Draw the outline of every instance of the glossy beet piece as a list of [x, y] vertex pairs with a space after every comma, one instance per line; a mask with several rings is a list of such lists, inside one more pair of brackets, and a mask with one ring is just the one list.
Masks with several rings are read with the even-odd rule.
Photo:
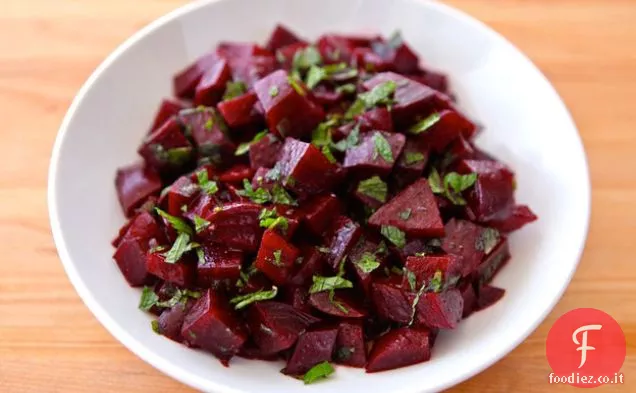
[[319, 85], [313, 89], [311, 95], [314, 101], [318, 104], [325, 108], [329, 108], [334, 107], [344, 100], [344, 94], [340, 92], [333, 90], [328, 87], [323, 85]]
[[409, 75], [409, 77], [417, 82], [430, 87], [442, 93], [447, 94], [449, 93], [448, 79], [446, 75], [436, 72], [429, 70], [421, 70], [418, 74], [414, 75]]
[[491, 306], [500, 300], [505, 294], [505, 290], [500, 288], [489, 285], [483, 285], [479, 290], [477, 299], [476, 310], [480, 311]]
[[195, 302], [189, 301], [184, 304], [181, 302], [170, 308], [163, 311], [158, 319], [159, 333], [174, 341], [183, 342], [184, 340], [181, 334], [182, 327], [186, 315], [190, 310]]
[[292, 306], [297, 310], [310, 314], [313, 312], [312, 308], [309, 304], [309, 294], [307, 289], [303, 287], [292, 287], [286, 289], [284, 295], [284, 302]]
[[[368, 222], [370, 225], [378, 228], [382, 226], [392, 226], [396, 227], [404, 232], [408, 235], [420, 237], [438, 237], [444, 235], [444, 228], [434, 196], [426, 179], [420, 179], [401, 192], [371, 216]], [[411, 210], [407, 217], [405, 212]]]
[[256, 268], [267, 276], [273, 282], [278, 285], [284, 285], [288, 280], [293, 266], [297, 259], [300, 255], [300, 251], [294, 246], [286, 241], [287, 240], [272, 230], [267, 230], [263, 235], [255, 264]]
[[200, 105], [209, 106], [213, 106], [219, 103], [223, 96], [227, 82], [231, 80], [232, 76], [229, 64], [226, 60], [220, 59], [206, 71], [201, 78], [196, 88], [195, 93], [194, 102], [195, 106]]
[[476, 306], [477, 298], [476, 293], [473, 286], [471, 282], [466, 281], [458, 288], [462, 296], [463, 300], [463, 307], [462, 318], [466, 318], [474, 312]]
[[470, 159], [476, 157], [477, 153], [473, 145], [463, 136], [461, 135], [451, 143], [447, 149], [448, 153], [452, 158], [452, 160], [449, 164], [458, 160], [465, 159]]
[[141, 239], [132, 239], [128, 240], [124, 239], [118, 246], [116, 251], [113, 256], [120, 270], [129, 284], [134, 287], [138, 286], [142, 286], [149, 282], [150, 278], [146, 265], [146, 253], [149, 248], [147, 242]]
[[[385, 244], [381, 244], [368, 238], [363, 236], [352, 250], [348, 254], [352, 273], [358, 283], [366, 295], [370, 294], [374, 273], [382, 270], [382, 269], [386, 263], [388, 252]], [[371, 258], [381, 265], [373, 271], [365, 270], [364, 260]]]
[[307, 96], [299, 94], [289, 83], [287, 71], [279, 70], [271, 74], [255, 83], [254, 89], [264, 109], [267, 123], [271, 132], [275, 133], [282, 137], [301, 137], [308, 136], [312, 131], [324, 118], [324, 113], [321, 108], [309, 100]]
[[424, 325], [431, 328], [454, 329], [458, 324], [462, 317], [464, 307], [462, 293], [456, 289], [451, 289], [439, 293], [429, 292], [421, 295], [417, 304], [416, 323]]
[[243, 252], [236, 250], [232, 250], [220, 245], [202, 245], [203, 260], [199, 260], [197, 266], [197, 286], [205, 288], [210, 287], [217, 281], [227, 279], [234, 283], [239, 279], [243, 260]]
[[330, 162], [318, 148], [311, 144], [287, 137], [277, 165], [279, 169], [283, 185], [288, 189], [300, 195], [314, 195], [331, 190], [339, 179], [338, 172], [338, 166]]
[[251, 180], [255, 174], [255, 170], [248, 166], [243, 164], [239, 164], [230, 168], [219, 175], [219, 181], [223, 183], [228, 183], [237, 186], [241, 186], [244, 180]]
[[230, 62], [233, 73], [232, 72], [234, 81], [244, 81], [248, 88], [253, 89], [256, 83], [260, 80], [273, 72], [279, 67], [275, 56], [269, 55], [258, 56], [254, 56], [250, 58], [237, 59]]
[[412, 315], [412, 304], [399, 283], [402, 277], [395, 277], [397, 278], [377, 280], [371, 284], [371, 297], [377, 316], [382, 319], [404, 324], [409, 323]]
[[[442, 283], [445, 285], [458, 279], [461, 275], [461, 269], [457, 262], [457, 257], [450, 255], [426, 255], [424, 256], [409, 256], [405, 265], [405, 270], [412, 272], [415, 279], [416, 290], [426, 283], [430, 283], [438, 270], [442, 273]], [[402, 286], [408, 289], [410, 284], [407, 275], [404, 275]]]
[[458, 262], [462, 275], [466, 276], [472, 272], [479, 266], [485, 255], [491, 251], [497, 244], [499, 235], [491, 230], [477, 225], [469, 221], [452, 219], [445, 225], [446, 235], [442, 240], [442, 249], [449, 254], [458, 257]]
[[305, 331], [309, 326], [319, 321], [319, 319], [296, 309], [290, 305], [284, 303], [273, 301], [267, 301], [263, 302], [258, 302], [249, 307], [247, 314], [247, 323], [250, 329], [254, 341], [265, 354], [272, 354], [289, 349], [293, 346], [299, 335]]
[[227, 135], [227, 127], [219, 113], [213, 108], [198, 107], [198, 108], [182, 111], [179, 116], [180, 120], [185, 128], [186, 132], [190, 133], [198, 149], [198, 152], [201, 157], [208, 157], [214, 164], [219, 165], [230, 162], [234, 159], [234, 153], [237, 146]]
[[257, 124], [261, 118], [261, 115], [255, 106], [258, 101], [257, 95], [253, 92], [249, 92], [247, 93], [222, 102], [218, 104], [217, 108], [225, 120], [227, 125], [232, 128], [237, 128], [250, 125]]
[[378, 131], [382, 131], [390, 133], [394, 132], [391, 113], [386, 107], [379, 107], [368, 111], [357, 117], [357, 121], [360, 128], [360, 132]]
[[366, 311], [358, 301], [353, 298], [350, 294], [337, 292], [332, 301], [329, 292], [319, 292], [310, 295], [309, 299], [309, 303], [312, 307], [321, 312], [335, 317], [344, 318], [350, 318], [354, 319], [363, 318], [367, 315]]
[[285, 46], [300, 43], [306, 42], [300, 38], [289, 29], [282, 25], [278, 24], [273, 31], [270, 36], [265, 47], [270, 51], [274, 52], [279, 49]]
[[452, 142], [463, 135], [467, 137], [473, 134], [477, 127], [458, 112], [451, 110], [444, 110], [438, 113], [439, 119], [437, 122], [424, 132], [418, 135], [418, 139], [433, 151], [440, 153]]
[[[364, 134], [361, 138], [360, 144], [346, 151], [343, 166], [353, 172], [364, 177], [369, 177], [373, 175], [385, 176], [389, 174], [402, 151], [405, 143], [405, 136], [402, 134], [395, 134], [384, 132], [375, 131]], [[385, 157], [379, 153], [377, 138], [384, 137], [390, 146], [390, 156]]]
[[303, 225], [313, 234], [317, 236], [321, 236], [335, 218], [341, 213], [342, 209], [341, 203], [337, 197], [333, 194], [324, 194], [313, 197], [300, 207], [300, 211], [303, 221]]
[[291, 278], [290, 285], [301, 286], [309, 285], [312, 281], [312, 277], [315, 275], [322, 275], [324, 269], [325, 257], [323, 253], [313, 246], [304, 246], [302, 249], [302, 263], [296, 266], [295, 270]]
[[343, 259], [357, 243], [362, 233], [361, 226], [348, 217], [341, 215], [335, 219], [331, 227], [326, 236], [326, 239], [329, 251], [327, 255], [327, 263], [335, 270], [343, 261]]
[[193, 151], [192, 146], [181, 130], [181, 126], [175, 117], [166, 121], [162, 126], [146, 137], [138, 152], [145, 160], [148, 165], [160, 171], [173, 171], [181, 168], [193, 159]]
[[283, 69], [289, 70], [292, 68], [293, 62], [296, 52], [307, 47], [307, 43], [295, 43], [279, 48], [276, 52], [276, 58]]
[[395, 103], [392, 107], [392, 114], [394, 121], [402, 124], [410, 121], [424, 113], [429, 113], [440, 104], [437, 93], [434, 89], [416, 82], [404, 76], [391, 72], [387, 72], [378, 74], [368, 81], [364, 82], [364, 89], [370, 90], [379, 85], [391, 80], [396, 83], [396, 90], [394, 94], [394, 99]]
[[395, 36], [386, 41], [379, 40], [372, 43], [371, 47], [378, 56], [390, 64], [392, 69], [402, 74], [408, 74], [418, 71], [419, 65], [419, 58], [407, 44], [403, 41], [402, 37]]
[[179, 216], [182, 214], [182, 206], [188, 206], [199, 193], [200, 189], [197, 183], [192, 180], [189, 176], [182, 176], [173, 183], [170, 187], [166, 197], [168, 208], [167, 212], [172, 215]]
[[351, 59], [352, 64], [359, 69], [364, 70], [370, 72], [383, 72], [392, 70], [393, 66], [390, 62], [385, 60], [369, 48], [357, 48], [352, 52]]
[[185, 106], [179, 102], [168, 99], [163, 99], [157, 112], [155, 115], [154, 120], [150, 129], [150, 133], [158, 128], [164, 124], [167, 120], [173, 116], [177, 115], [181, 110], [185, 109]]
[[505, 218], [488, 221], [488, 225], [501, 231], [507, 233], [517, 230], [528, 224], [537, 220], [538, 218], [527, 205], [515, 205], [512, 209], [510, 215]]
[[307, 331], [299, 336], [295, 349], [289, 359], [283, 373], [290, 375], [302, 375], [318, 363], [331, 360], [333, 351], [335, 346], [338, 332], [337, 328], [326, 327], [314, 329]]
[[334, 359], [337, 363], [353, 367], [364, 367], [366, 363], [366, 346], [364, 340], [364, 334], [362, 324], [358, 322], [342, 322], [339, 326], [334, 355]]
[[259, 244], [263, 231], [259, 224], [259, 215], [262, 209], [259, 205], [248, 202], [237, 202], [218, 207], [202, 217], [208, 221], [211, 225], [200, 235], [210, 241], [231, 248], [241, 250], [248, 252], [254, 252], [258, 250]]
[[350, 59], [355, 48], [355, 44], [347, 38], [339, 35], [328, 34], [320, 37], [316, 44], [316, 46], [322, 57], [323, 61], [327, 64], [333, 64], [343, 62], [349, 62]]
[[477, 160], [462, 160], [458, 165], [458, 172], [465, 174], [468, 173], [477, 173], [477, 180], [475, 184], [467, 193], [466, 198], [470, 212], [475, 219], [482, 222], [509, 217], [514, 207], [514, 174], [504, 165], [495, 161]]
[[198, 59], [191, 65], [182, 71], [174, 77], [173, 84], [174, 92], [177, 97], [188, 99], [194, 98], [196, 88], [205, 72], [216, 64], [219, 58], [213, 53], [205, 55]]
[[145, 200], [152, 195], [159, 193], [162, 188], [161, 180], [158, 175], [152, 168], [144, 166], [144, 163], [138, 163], [117, 170], [115, 182], [119, 202], [125, 215], [129, 217], [133, 215], [135, 209], [142, 205]]
[[255, 170], [261, 167], [272, 168], [276, 164], [279, 154], [283, 146], [283, 142], [274, 135], [272, 134], [268, 134], [258, 141], [251, 144], [249, 151], [250, 164]]
[[395, 183], [398, 188], [401, 189], [416, 181], [417, 179], [421, 177], [428, 162], [429, 154], [429, 150], [427, 146], [414, 138], [407, 138], [403, 151], [398, 160], [395, 166], [393, 177]]
[[226, 366], [231, 358], [237, 353], [247, 340], [247, 335], [238, 318], [231, 309], [227, 300], [220, 292], [213, 290], [207, 290], [200, 297], [186, 316], [184, 321], [181, 334], [191, 345], [199, 347], [212, 353]]
[[375, 344], [369, 356], [366, 368], [367, 372], [376, 372], [394, 369], [428, 361], [431, 356], [431, 334], [429, 330], [425, 328], [415, 327], [409, 328], [405, 327], [391, 331], [378, 339]]
[[196, 276], [196, 266], [186, 255], [176, 263], [169, 263], [165, 261], [165, 257], [161, 252], [149, 253], [147, 255], [146, 262], [147, 272], [165, 281], [184, 287], [188, 287], [194, 284]]

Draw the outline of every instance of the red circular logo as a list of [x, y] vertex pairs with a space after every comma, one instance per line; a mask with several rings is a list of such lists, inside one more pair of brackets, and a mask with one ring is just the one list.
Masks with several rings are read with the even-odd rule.
[[623, 383], [622, 376], [618, 374], [624, 362], [626, 355], [626, 343], [624, 333], [618, 323], [608, 314], [600, 310], [589, 308], [580, 308], [568, 312], [560, 317], [551, 328], [548, 335], [546, 345], [546, 353], [548, 361], [554, 373], [550, 375], [550, 383], [565, 383], [578, 387], [590, 388], [604, 384]]

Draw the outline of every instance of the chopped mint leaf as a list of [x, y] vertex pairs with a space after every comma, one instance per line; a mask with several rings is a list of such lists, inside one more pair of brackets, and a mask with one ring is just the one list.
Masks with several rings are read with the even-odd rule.
[[313, 65], [309, 70], [307, 74], [305, 83], [309, 89], [315, 88], [322, 80], [326, 79], [327, 73], [324, 68]]
[[235, 156], [240, 156], [245, 154], [249, 152], [251, 145], [259, 141], [267, 135], [268, 131], [267, 129], [256, 134], [252, 140], [248, 142], [241, 143], [237, 148], [235, 152]]
[[298, 204], [283, 187], [278, 184], [275, 184], [272, 189], [272, 202], [279, 204], [292, 205], [292, 206]]
[[357, 188], [357, 192], [367, 196], [376, 200], [380, 202], [385, 203], [387, 199], [388, 187], [386, 183], [378, 176], [374, 176], [370, 178], [360, 182]]
[[204, 128], [208, 131], [212, 131], [214, 124], [214, 122], [213, 118], [208, 118], [204, 126]]
[[331, 145], [332, 144], [331, 129], [338, 125], [338, 119], [332, 118], [321, 123], [313, 130], [312, 135], [312, 144], [319, 147]]
[[405, 269], [406, 274], [409, 285], [411, 291], [415, 291], [416, 289], [416, 277], [414, 273], [412, 271], [408, 270]]
[[263, 209], [259, 216], [260, 223], [259, 221], [260, 226], [269, 229], [280, 228], [284, 231], [286, 231], [289, 225], [287, 218], [283, 217], [279, 217], [275, 209]]
[[456, 193], [460, 193], [466, 190], [474, 185], [477, 179], [477, 174], [473, 173], [466, 175], [461, 175], [455, 172], [449, 172], [444, 178], [444, 185], [446, 189], [450, 189]]
[[269, 300], [275, 298], [278, 292], [278, 288], [274, 285], [270, 291], [263, 290], [235, 297], [230, 300], [231, 304], [236, 305], [233, 307], [237, 310], [241, 309], [253, 303], [260, 301]]
[[310, 294], [326, 291], [332, 291], [338, 289], [353, 288], [353, 283], [339, 275], [337, 276], [328, 277], [313, 275], [313, 283], [309, 291]]
[[399, 213], [399, 217], [403, 220], [407, 221], [410, 217], [412, 212], [412, 209], [411, 208], [407, 208]]
[[318, 65], [322, 63], [322, 58], [319, 51], [313, 46], [309, 46], [296, 52], [293, 59], [292, 66], [295, 70], [304, 70], [308, 69], [312, 66]]
[[343, 73], [347, 68], [347, 63], [338, 63], [336, 64], [332, 64], [321, 67], [314, 65], [310, 67], [306, 77], [306, 84], [309, 89], [313, 89], [315, 87], [324, 80], [329, 79], [333, 75], [338, 74], [341, 78], [348, 77], [354, 78], [357, 74], [357, 70], [353, 69], [348, 70], [344, 73]]
[[148, 252], [152, 254], [159, 252], [164, 251], [167, 249], [167, 246], [163, 245], [158, 245], [156, 246], [151, 248]]
[[219, 190], [217, 183], [208, 179], [208, 173], [206, 169], [203, 169], [196, 172], [197, 180], [199, 185], [203, 191], [210, 195], [214, 195]]
[[359, 125], [356, 125], [347, 136], [346, 138], [334, 144], [330, 146], [338, 151], [343, 152], [358, 145], [359, 141]]
[[184, 289], [177, 289], [171, 298], [165, 301], [156, 302], [156, 306], [164, 308], [169, 308], [173, 307], [179, 303], [185, 304], [189, 298], [196, 299], [201, 298], [201, 292]]
[[337, 162], [336, 158], [334, 157], [330, 147], [326, 145], [321, 148], [321, 151], [323, 154], [327, 159], [332, 164]]
[[277, 86], [272, 86], [269, 91], [269, 95], [272, 97], [276, 97], [279, 93], [279, 90]]
[[436, 112], [425, 118], [421, 120], [409, 128], [408, 132], [414, 135], [417, 135], [429, 131], [435, 124], [439, 122], [441, 118], [440, 114]]
[[355, 262], [355, 263], [361, 271], [368, 274], [372, 272], [380, 266], [380, 262], [379, 262], [374, 254], [367, 252], [362, 254], [359, 260]]
[[263, 204], [268, 202], [272, 200], [271, 194], [266, 190], [262, 188], [259, 188], [255, 190], [253, 188], [250, 181], [248, 179], [244, 179], [243, 184], [245, 189], [237, 191], [239, 195], [247, 197], [254, 202], [259, 204]]
[[152, 322], [151, 320], [151, 329], [157, 334], [161, 334], [160, 329], [159, 323], [157, 320], [153, 320]]
[[396, 266], [392, 266], [390, 270], [390, 272], [391, 272], [398, 275], [402, 275], [404, 274], [404, 270], [401, 268]]
[[363, 113], [365, 113], [364, 112], [366, 108], [365, 103], [362, 99], [358, 99], [352, 103], [345, 114], [345, 119], [347, 120], [351, 120], [355, 117]]
[[441, 270], [437, 270], [434, 274], [429, 284], [428, 289], [433, 292], [440, 292], [442, 288], [443, 282], [443, 273]]
[[406, 165], [411, 165], [422, 161], [426, 158], [424, 154], [419, 152], [406, 152], [405, 155], [404, 161]]
[[500, 233], [496, 230], [492, 228], [487, 228], [482, 231], [475, 241], [475, 248], [480, 251], [483, 251], [486, 255], [490, 254], [499, 242], [500, 238]]
[[351, 83], [347, 83], [336, 88], [336, 92], [344, 94], [352, 94], [356, 92], [357, 88], [355, 84]]
[[434, 168], [433, 168], [428, 178], [428, 182], [431, 189], [433, 193], [438, 194], [443, 194], [444, 192], [444, 187], [442, 183], [442, 180], [438, 171]]
[[179, 233], [184, 233], [189, 235], [193, 235], [194, 233], [192, 229], [186, 222], [186, 221], [178, 217], [173, 216], [160, 209], [156, 207], [155, 211], [162, 217]]
[[391, 104], [391, 97], [395, 91], [397, 87], [395, 81], [389, 80], [374, 87], [371, 91], [364, 93], [359, 94], [359, 98], [364, 104], [367, 109], [373, 108], [377, 105], [382, 104]]
[[306, 93], [302, 86], [299, 83], [299, 78], [293, 75], [289, 75], [288, 78], [288, 82], [290, 85], [299, 95], [304, 96], [306, 95]]
[[195, 226], [195, 231], [196, 233], [200, 233], [204, 230], [211, 224], [210, 222], [195, 214], [193, 218]]
[[225, 92], [223, 96], [223, 100], [229, 100], [237, 97], [243, 94], [247, 91], [247, 87], [244, 82], [240, 81], [234, 82], [231, 81], [226, 83], [226, 87]]
[[414, 299], [411, 308], [412, 306], [411, 320], [410, 318], [409, 326], [413, 324], [414, 323], [417, 311], [417, 308], [420, 298], [427, 288], [426, 283], [424, 282], [417, 293]]
[[406, 243], [406, 237], [404, 232], [397, 228], [393, 226], [381, 226], [381, 234], [397, 247], [402, 249]]
[[304, 384], [310, 384], [322, 379], [326, 378], [333, 374], [335, 370], [329, 362], [325, 361], [312, 367], [303, 377]]
[[149, 311], [159, 300], [159, 298], [152, 288], [145, 286], [142, 291], [140, 302], [138, 308], [144, 311]]
[[385, 137], [380, 132], [376, 132], [373, 137], [374, 145], [375, 145], [374, 160], [379, 154], [387, 163], [394, 163], [394, 158], [392, 152], [391, 146]]
[[277, 266], [282, 266], [282, 250], [277, 250], [273, 252], [274, 259], [273, 264]]
[[180, 233], [174, 243], [170, 250], [164, 254], [166, 264], [167, 263], [174, 264], [180, 260], [185, 253], [199, 246], [195, 243], [190, 243], [190, 236], [186, 233]]

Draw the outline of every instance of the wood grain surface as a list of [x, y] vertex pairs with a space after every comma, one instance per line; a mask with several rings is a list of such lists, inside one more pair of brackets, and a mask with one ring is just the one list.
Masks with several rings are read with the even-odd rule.
[[[59, 124], [75, 93], [94, 68], [125, 38], [155, 18], [187, 2], [183, 0], [1, 0], [0, 11], [0, 140], [4, 159], [0, 174], [0, 393], [154, 392], [187, 392], [192, 391], [144, 363], [111, 337], [82, 303], [63, 272], [51, 237], [46, 202], [47, 171], [51, 149]], [[487, 23], [523, 50], [552, 81], [570, 109], [583, 137], [589, 160], [593, 186], [593, 212], [588, 242], [581, 265], [562, 300], [539, 329], [512, 353], [485, 372], [455, 388], [453, 392], [520, 392], [573, 391], [571, 387], [548, 385], [549, 368], [544, 353], [545, 338], [552, 323], [563, 313], [577, 307], [597, 307], [613, 315], [624, 328], [628, 344], [628, 357], [623, 367], [626, 385], [601, 387], [603, 392], [636, 391], [636, 261], [636, 108], [633, 101], [636, 94], [636, 0], [449, 0], [451, 4]]]

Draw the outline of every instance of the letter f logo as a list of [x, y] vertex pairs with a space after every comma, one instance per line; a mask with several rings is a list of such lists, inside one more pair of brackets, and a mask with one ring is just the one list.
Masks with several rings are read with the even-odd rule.
[[[573, 332], [572, 339], [575, 344], [580, 345], [577, 349], [577, 351], [581, 351], [581, 362], [578, 368], [580, 369], [586, 362], [586, 354], [588, 350], [594, 350], [597, 348], [587, 345], [588, 341], [588, 331], [593, 330], [601, 330], [602, 325], [598, 325], [590, 325], [582, 326]], [[580, 343], [577, 337], [582, 331], [582, 338]]]

